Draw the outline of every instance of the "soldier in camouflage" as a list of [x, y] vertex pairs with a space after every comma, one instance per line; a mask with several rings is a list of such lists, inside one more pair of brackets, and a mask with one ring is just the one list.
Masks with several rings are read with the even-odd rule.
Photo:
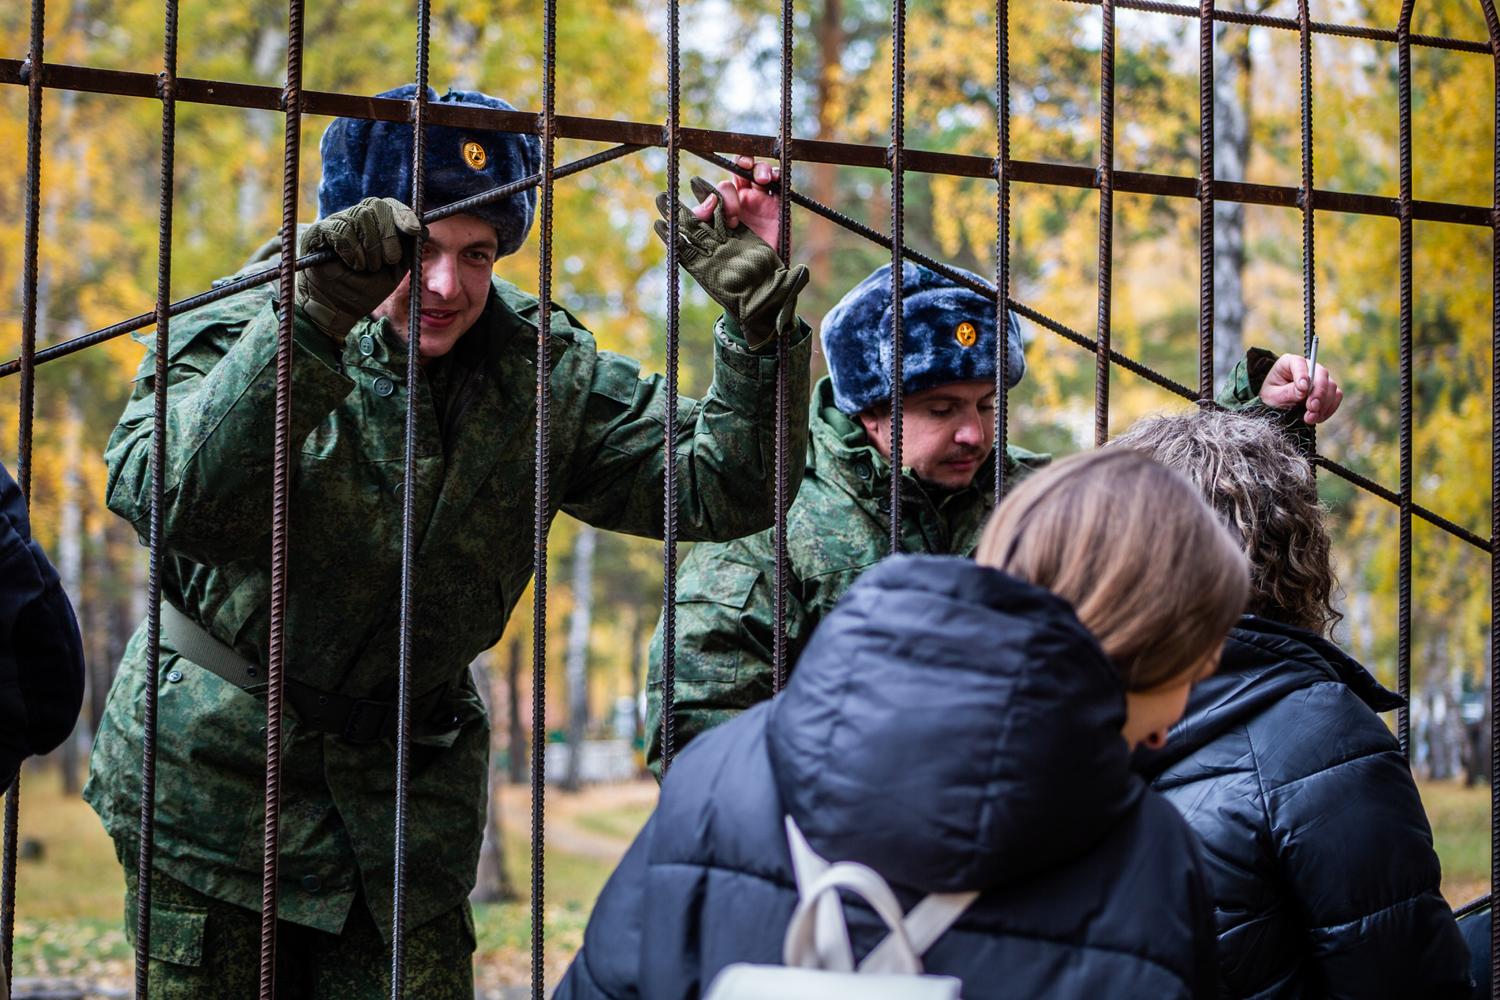
[[[793, 665], [816, 626], [863, 571], [890, 552], [890, 475], [889, 341], [893, 317], [889, 264], [857, 284], [827, 315], [820, 333], [830, 374], [814, 385], [808, 419], [810, 430], [804, 481], [787, 514], [786, 630], [788, 663]], [[904, 334], [901, 547], [905, 553], [971, 554], [993, 502], [994, 461], [1003, 460], [1012, 483], [1051, 458], [1011, 445], [997, 460], [993, 440], [997, 324], [994, 302], [926, 268], [906, 262], [902, 277]], [[694, 545], [681, 564], [677, 581], [674, 683], [674, 753], [699, 734], [772, 696], [775, 560], [772, 529], [730, 542]], [[1309, 425], [1330, 417], [1342, 395], [1321, 365], [1309, 382], [1305, 358], [1250, 349], [1220, 393], [1217, 402], [1231, 408], [1268, 406], [1294, 413]], [[659, 624], [650, 649], [647, 699], [648, 763], [659, 778], [662, 765], [662, 628]], [[1006, 335], [1012, 389], [1026, 368], [1017, 319], [1009, 314]]]
[[[406, 385], [408, 270], [418, 218], [395, 198], [410, 192], [410, 124], [337, 119], [324, 135], [319, 221], [304, 234], [302, 250], [333, 248], [335, 262], [301, 272], [292, 295], [247, 291], [174, 320], [170, 330], [167, 385], [156, 384], [149, 352], [107, 450], [109, 507], [148, 534], [154, 394], [167, 391], [161, 659], [151, 662], [144, 623], [129, 642], [98, 733], [85, 795], [115, 840], [133, 902], [146, 684], [159, 691], [150, 996], [163, 998], [255, 995], [261, 882], [275, 356], [279, 309], [294, 309], [285, 717], [280, 828], [278, 983], [283, 997], [372, 998], [388, 993], [394, 833], [394, 743], [403, 493], [410, 495], [417, 531], [412, 593], [412, 745], [405, 909], [408, 996], [471, 1000], [474, 929], [468, 905], [485, 817], [489, 725], [467, 665], [497, 640], [531, 579], [536, 342], [544, 304], [492, 275], [493, 261], [523, 244], [536, 202], [532, 191], [430, 225], [424, 244], [419, 381]], [[748, 209], [729, 221], [721, 204], [680, 207], [686, 265], [727, 310], [715, 333], [715, 381], [703, 400], [681, 399], [670, 419], [681, 481], [679, 527], [683, 538], [721, 541], [765, 528], [773, 518], [775, 338], [788, 338], [791, 398], [805, 405], [810, 332], [793, 315], [806, 270], [788, 271], [750, 226], [775, 243], [777, 207], [762, 185], [743, 184]], [[551, 304], [551, 454], [548, 519], [560, 511], [602, 527], [657, 538], [663, 530], [664, 384], [628, 358], [598, 350], [590, 333], [566, 310]], [[425, 201], [435, 207], [537, 172], [538, 140], [510, 133], [429, 126]], [[409, 400], [416, 419], [415, 475], [403, 480], [403, 422]], [[509, 108], [484, 94], [449, 92], [443, 103]], [[381, 95], [410, 99], [414, 87]]]

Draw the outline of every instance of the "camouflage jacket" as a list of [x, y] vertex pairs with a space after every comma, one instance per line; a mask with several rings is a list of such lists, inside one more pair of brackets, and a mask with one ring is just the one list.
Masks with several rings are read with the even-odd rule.
[[[410, 785], [407, 925], [414, 926], [462, 902], [472, 887], [485, 815], [488, 720], [467, 673], [470, 661], [497, 641], [532, 575], [537, 300], [496, 278], [485, 311], [448, 358], [427, 366], [416, 388], [415, 526], [418, 531], [413, 591], [413, 700], [436, 690], [448, 731], [415, 740]], [[389, 700], [396, 694], [406, 351], [388, 323], [367, 318], [354, 327], [343, 351], [298, 317], [294, 341], [286, 669], [302, 682], [354, 698]], [[177, 318], [171, 326], [163, 530], [165, 599], [250, 661], [265, 663], [268, 637], [276, 308], [262, 288]], [[260, 908], [265, 701], [182, 658], [168, 641], [153, 672], [143, 624], [128, 645], [97, 736], [86, 795], [123, 852], [136, 850], [145, 684], [159, 690], [155, 856], [158, 868], [202, 893], [253, 909]], [[336, 934], [360, 891], [382, 931], [389, 936], [394, 832], [394, 748], [391, 740], [357, 743], [303, 726], [286, 717], [280, 838], [280, 916]], [[571, 315], [553, 306], [550, 517], [560, 510], [600, 527], [656, 538], [663, 530], [664, 385], [659, 377], [641, 378], [636, 361], [596, 349], [593, 338]], [[773, 519], [774, 356], [754, 354], [719, 327], [713, 387], [702, 401], [680, 398], [675, 424], [681, 487], [679, 525], [684, 539], [724, 540], [762, 529]], [[146, 536], [149, 524], [154, 355], [147, 352], [130, 401], [107, 446], [108, 505]], [[790, 353], [792, 400], [807, 400], [808, 330], [803, 325]]]
[[[674, 753], [701, 733], [772, 696], [775, 558], [773, 533], [770, 529], [732, 542], [694, 545], [680, 566], [676, 592], [676, 655], [674, 667]], [[835, 408], [829, 379], [815, 385], [809, 415], [809, 447], [803, 484], [788, 512], [786, 623], [788, 664], [794, 664], [813, 630], [863, 571], [888, 554], [890, 468], [855, 421]], [[993, 502], [993, 455], [966, 490], [942, 493], [925, 487], [907, 472], [903, 475], [902, 550], [908, 553], [971, 555]], [[1240, 410], [1259, 406], [1258, 389], [1276, 356], [1252, 347], [1216, 398], [1219, 405]], [[660, 621], [650, 647], [647, 694], [647, 762], [660, 775], [662, 694], [662, 630]], [[1008, 474], [1018, 478], [1046, 464], [1051, 457], [1011, 446], [1007, 452]]]

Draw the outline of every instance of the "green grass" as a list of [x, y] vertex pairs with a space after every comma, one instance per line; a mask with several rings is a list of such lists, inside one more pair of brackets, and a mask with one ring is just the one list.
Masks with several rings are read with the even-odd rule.
[[1444, 894], [1450, 904], [1459, 905], [1488, 891], [1490, 879], [1490, 788], [1485, 784], [1466, 789], [1461, 782], [1420, 782], [1421, 795], [1433, 829], [1435, 846], [1442, 865]]
[[[19, 833], [23, 846], [17, 872], [17, 914], [14, 973], [18, 976], [66, 976], [109, 978], [128, 975], [130, 952], [123, 929], [123, 875], [110, 840], [97, 817], [79, 797], [64, 795], [57, 772], [32, 768], [24, 773], [21, 792]], [[28, 857], [29, 850], [40, 849], [40, 857]]]
[[122, 978], [128, 975], [132, 951], [127, 941], [120, 918], [105, 919], [84, 917], [71, 919], [18, 920], [16, 926], [15, 951], [15, 975], [21, 977], [41, 977]]
[[[598, 860], [560, 852], [549, 848], [544, 853], [545, 879], [543, 888], [544, 908], [544, 935], [550, 952], [554, 939], [565, 945], [571, 940], [570, 956], [581, 942], [582, 931], [598, 895], [615, 866]], [[529, 843], [522, 841], [507, 844], [507, 863], [521, 898], [514, 902], [475, 905], [475, 922], [480, 954], [515, 949], [529, 949], [531, 929], [530, 894], [530, 858]]]
[[633, 807], [623, 807], [605, 811], [584, 813], [577, 818], [576, 822], [578, 827], [584, 830], [627, 842], [631, 841], [645, 824], [654, 809], [654, 805], [642, 805]]
[[[54, 770], [29, 769], [23, 779], [20, 832], [23, 839], [40, 845], [41, 858], [20, 860], [17, 879], [16, 976], [72, 977], [123, 982], [129, 977], [132, 953], [123, 930], [123, 876], [111, 841], [93, 812], [80, 798], [65, 796]], [[545, 854], [544, 952], [549, 981], [555, 982], [582, 942], [583, 930], [598, 894], [614, 866], [605, 861], [548, 849]], [[500, 983], [525, 982], [530, 973], [530, 842], [508, 829], [507, 862], [521, 897], [517, 902], [475, 905], [478, 977]], [[599, 824], [628, 840], [649, 814], [643, 809], [640, 816], [617, 821], [601, 813]]]
[[[81, 800], [64, 796], [54, 771], [28, 770], [22, 790], [21, 837], [41, 845], [41, 857], [21, 859], [17, 878], [18, 906], [15, 973], [20, 976], [64, 976], [123, 982], [129, 977], [130, 953], [122, 927], [123, 878], [110, 841], [92, 811]], [[1487, 891], [1489, 879], [1489, 787], [1466, 788], [1454, 782], [1430, 782], [1420, 785], [1443, 868], [1445, 897], [1455, 906]], [[526, 982], [530, 963], [530, 850], [524, 834], [508, 828], [507, 861], [521, 900], [475, 906], [477, 979], [492, 984]], [[587, 920], [598, 894], [614, 867], [610, 862], [548, 848], [545, 858], [544, 954], [547, 980], [555, 983], [581, 943]], [[650, 814], [645, 805], [581, 813], [575, 822], [579, 829], [627, 843]]]
[[19, 835], [24, 842], [34, 842], [42, 850], [40, 859], [21, 858], [17, 866], [17, 914], [31, 921], [84, 918], [118, 923], [123, 915], [124, 878], [111, 841], [93, 810], [78, 797], [65, 796], [56, 771], [31, 768], [22, 777]]

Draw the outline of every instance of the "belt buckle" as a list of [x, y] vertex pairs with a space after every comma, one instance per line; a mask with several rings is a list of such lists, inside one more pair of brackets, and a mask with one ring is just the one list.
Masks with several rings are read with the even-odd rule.
[[392, 706], [390, 702], [368, 699], [355, 699], [352, 703], [340, 735], [345, 740], [352, 743], [368, 743], [375, 742], [383, 738], [386, 723]]

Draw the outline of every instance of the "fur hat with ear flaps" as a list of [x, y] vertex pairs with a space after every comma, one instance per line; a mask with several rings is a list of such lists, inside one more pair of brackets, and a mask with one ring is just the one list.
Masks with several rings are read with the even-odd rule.
[[[995, 303], [990, 299], [927, 268], [907, 261], [903, 267], [903, 387], [906, 394], [957, 381], [994, 378], [997, 366]], [[881, 266], [847, 293], [825, 317], [820, 333], [833, 385], [836, 407], [851, 416], [889, 397], [893, 304], [889, 264]], [[1016, 315], [1007, 313], [1007, 341], [1009, 356], [1009, 388], [1014, 388], [1025, 372], [1024, 351]]]
[[[325, 131], [321, 144], [323, 170], [318, 192], [320, 218], [345, 209], [368, 197], [391, 197], [408, 204], [411, 200], [413, 127], [410, 123], [338, 118]], [[516, 133], [428, 124], [426, 128], [424, 209], [431, 210], [525, 177], [540, 170], [540, 146], [537, 137]], [[484, 205], [470, 213], [496, 227], [501, 256], [518, 251], [530, 230], [537, 202], [535, 188]], [[450, 91], [441, 97], [429, 87], [428, 101], [514, 111], [509, 102], [475, 91]], [[381, 93], [377, 97], [411, 100], [417, 92], [413, 83]]]

